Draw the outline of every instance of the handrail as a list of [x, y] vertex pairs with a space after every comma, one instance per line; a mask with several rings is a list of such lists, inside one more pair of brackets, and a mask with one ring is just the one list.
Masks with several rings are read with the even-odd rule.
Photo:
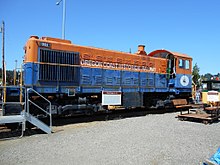
[[[49, 115], [50, 119], [50, 128], [52, 128], [52, 119], [51, 106], [51, 102], [42, 95], [32, 88], [27, 88], [27, 101], [28, 103], [26, 109], [27, 107], [27, 111], [29, 115], [29, 101], [31, 103], [41, 110], [48, 115]], [[47, 102], [49, 103], [49, 112], [46, 111], [38, 105], [29, 99], [29, 92], [32, 91], [33, 92], [42, 98]]]
[[49, 115], [50, 114], [38, 105], [29, 99], [27, 100], [31, 103], [44, 112]]

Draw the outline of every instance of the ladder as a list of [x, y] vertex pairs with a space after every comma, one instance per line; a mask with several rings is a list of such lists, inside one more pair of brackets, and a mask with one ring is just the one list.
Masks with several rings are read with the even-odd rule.
[[[51, 106], [51, 102], [32, 88], [23, 88], [25, 92], [24, 103], [24, 108], [21, 113], [20, 115], [16, 115], [4, 116], [4, 110], [3, 107], [5, 106], [2, 106], [2, 110], [3, 114], [1, 117], [0, 115], [0, 124], [15, 123], [21, 123], [22, 125], [22, 133], [20, 137], [22, 137], [26, 128], [26, 122], [28, 122], [32, 124], [37, 127], [43, 131], [48, 134], [51, 134], [52, 130], [52, 121]], [[49, 116], [49, 125], [46, 124], [40, 120], [36, 117], [31, 114], [30, 113], [30, 103], [35, 106], [48, 116]], [[29, 94], [32, 93], [33, 93], [39, 96], [47, 102], [48, 102], [49, 106], [49, 112], [45, 110], [41, 107], [35, 103], [31, 100], [30, 101]], [[20, 102], [3, 102], [3, 104], [23, 104]], [[4, 88], [10, 88], [10, 86], [6, 86], [8, 87], [1, 87]], [[20, 88], [19, 86], [18, 88]]]

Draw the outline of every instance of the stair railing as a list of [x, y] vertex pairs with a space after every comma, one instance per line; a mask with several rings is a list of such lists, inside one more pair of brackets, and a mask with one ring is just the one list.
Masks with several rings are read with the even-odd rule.
[[[29, 115], [30, 113], [30, 103], [32, 104], [42, 111], [48, 115], [49, 115], [49, 118], [50, 122], [49, 126], [52, 130], [52, 119], [51, 106], [51, 102], [42, 95], [32, 88], [27, 88], [27, 92], [26, 95], [27, 93], [26, 100], [27, 102], [26, 107], [27, 111], [26, 111]], [[32, 92], [36, 94], [46, 101], [47, 102], [49, 103], [49, 112], [45, 110], [41, 107], [35, 103], [31, 100], [29, 98], [29, 94]]]

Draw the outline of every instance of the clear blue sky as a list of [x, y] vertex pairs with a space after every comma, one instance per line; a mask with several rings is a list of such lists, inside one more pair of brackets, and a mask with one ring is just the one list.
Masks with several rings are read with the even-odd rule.
[[[122, 51], [129, 52], [130, 47], [132, 52], [136, 52], [138, 44], [145, 44], [147, 52], [163, 48], [169, 50], [187, 54], [193, 57], [193, 66], [196, 62], [200, 68], [200, 74], [210, 73], [215, 74], [220, 73], [220, 55], [219, 51], [220, 43], [220, 0], [113, 0], [109, 1], [99, 0], [66, 0], [66, 38], [79, 45], [91, 46]], [[62, 26], [62, 3], [58, 7], [55, 0], [0, 0], [0, 21], [4, 20], [6, 29], [5, 44], [5, 52], [7, 69], [14, 69], [16, 59], [20, 65], [24, 53], [23, 48], [28, 38], [32, 35], [57, 37], [61, 38]], [[0, 48], [2, 44], [2, 40], [0, 38]]]

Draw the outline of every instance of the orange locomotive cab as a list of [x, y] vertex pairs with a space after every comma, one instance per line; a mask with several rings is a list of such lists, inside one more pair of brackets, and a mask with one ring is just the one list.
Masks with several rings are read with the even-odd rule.
[[161, 58], [164, 58], [168, 60], [167, 67], [167, 74], [173, 75], [176, 74], [186, 74], [191, 75], [192, 73], [192, 58], [189, 56], [188, 55], [175, 52], [172, 52], [167, 50], [161, 49], [163, 50], [157, 50], [150, 53], [149, 56]]
[[188, 55], [175, 52], [173, 52], [166, 50], [157, 50], [150, 53], [149, 56], [160, 58], [164, 58], [168, 60], [167, 63], [167, 67], [166, 71], [168, 82], [168, 86], [170, 91], [172, 91], [177, 95], [182, 98], [186, 98], [187, 99], [191, 97], [192, 87], [191, 89], [192, 83], [192, 58], [189, 56]]

